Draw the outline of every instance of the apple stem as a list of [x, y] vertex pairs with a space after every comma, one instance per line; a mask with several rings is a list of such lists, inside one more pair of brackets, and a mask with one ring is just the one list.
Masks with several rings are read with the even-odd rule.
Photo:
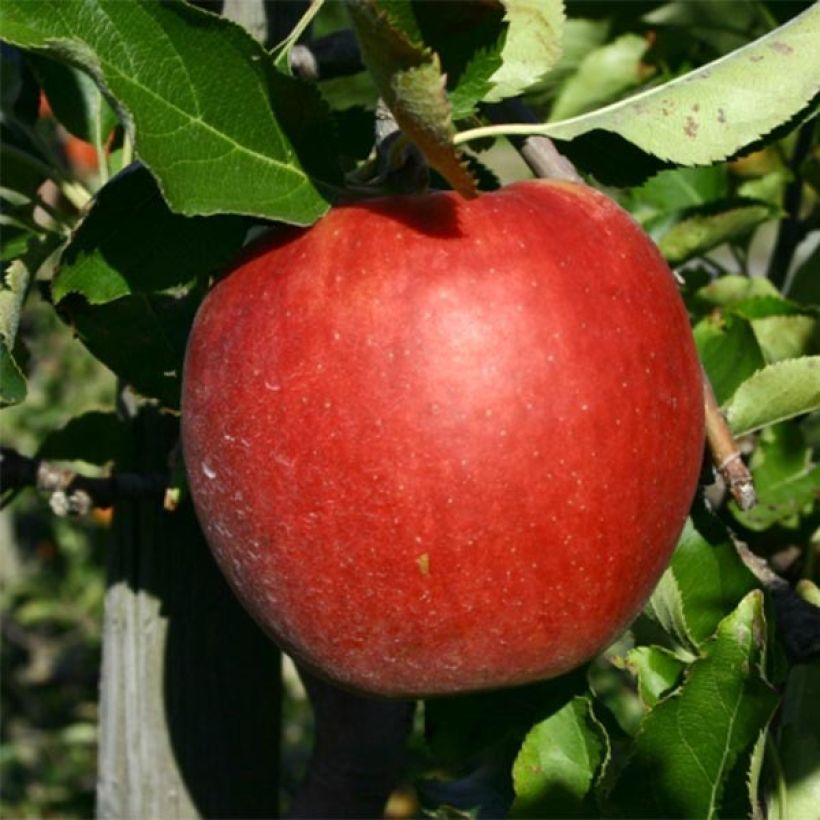
[[726, 420], [718, 405], [713, 389], [707, 375], [704, 370], [703, 376], [706, 436], [715, 467], [725, 482], [729, 491], [742, 511], [748, 511], [758, 502], [751, 473], [742, 459], [739, 449]]

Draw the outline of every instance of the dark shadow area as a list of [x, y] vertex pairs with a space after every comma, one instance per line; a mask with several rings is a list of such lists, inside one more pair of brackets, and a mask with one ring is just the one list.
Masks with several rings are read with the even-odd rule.
[[135, 162], [115, 176], [97, 195], [93, 206], [76, 232], [63, 258], [63, 270], [57, 286], [62, 290], [75, 289], [95, 276], [94, 293], [101, 292], [106, 298], [127, 293], [145, 293], [188, 285], [194, 278], [203, 278], [232, 261], [241, 248], [253, 220], [247, 217], [232, 215], [202, 216], [191, 217], [175, 213], [168, 206], [153, 175], [145, 166]]
[[446, 239], [458, 238], [463, 235], [458, 218], [457, 195], [452, 192], [436, 192], [431, 194], [411, 195], [403, 195], [399, 197], [387, 197], [355, 202], [356, 207], [372, 212], [397, 223], [404, 228], [435, 238]]
[[599, 129], [595, 129], [572, 140], [558, 144], [559, 149], [580, 170], [590, 174], [602, 184], [620, 187], [626, 187], [640, 184], [650, 177], [663, 170], [676, 167], [657, 158], [641, 149], [617, 134]]
[[381, 817], [385, 804], [401, 773], [406, 757], [406, 742], [412, 730], [416, 702], [369, 697], [344, 690], [300, 668], [299, 673], [308, 693], [315, 717], [316, 734], [307, 776], [288, 813], [292, 818], [348, 818]]

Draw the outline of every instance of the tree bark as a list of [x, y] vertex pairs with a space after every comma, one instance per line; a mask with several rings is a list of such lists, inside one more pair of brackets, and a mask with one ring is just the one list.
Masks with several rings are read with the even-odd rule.
[[[103, 818], [166, 820], [201, 817], [275, 817], [277, 813], [281, 684], [279, 652], [242, 609], [221, 576], [202, 537], [189, 500], [173, 513], [165, 512], [155, 499], [123, 502], [115, 510], [105, 606], [101, 695], [97, 814]], [[161, 470], [179, 431], [176, 420], [145, 409], [134, 421], [136, 463], [128, 467], [142, 473]]]

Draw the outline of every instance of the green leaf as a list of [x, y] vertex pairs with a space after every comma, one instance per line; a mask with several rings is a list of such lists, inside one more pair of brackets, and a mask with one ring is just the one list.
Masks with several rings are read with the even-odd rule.
[[732, 770], [725, 780], [721, 808], [721, 815], [728, 818], [743, 817], [753, 820], [761, 820], [763, 816], [761, 801], [760, 778], [762, 770], [769, 723], [761, 731], [753, 745], [738, 757]]
[[777, 296], [754, 296], [737, 302], [731, 306], [731, 313], [751, 321], [756, 328], [754, 320], [776, 317], [791, 316], [801, 313], [800, 305]]
[[730, 426], [735, 435], [740, 436], [761, 428], [820, 408], [820, 356], [811, 356], [774, 363], [758, 371], [739, 386], [724, 409]]
[[559, 0], [502, 0], [506, 12], [504, 20], [509, 24], [502, 54], [502, 65], [491, 77], [492, 88], [484, 99], [489, 102], [498, 101], [507, 97], [516, 96], [539, 81], [556, 63], [560, 57], [564, 18], [563, 2]]
[[711, 818], [719, 816], [724, 785], [739, 757], [754, 744], [777, 704], [777, 695], [764, 679], [760, 666], [765, 652], [766, 627], [762, 591], [753, 591], [744, 598], [733, 612], [720, 622], [715, 638], [703, 647], [703, 657], [693, 662], [687, 671], [684, 683], [675, 695], [659, 702], [645, 718], [633, 745], [632, 753], [611, 794], [611, 798], [620, 813], [633, 817], [688, 817]]
[[165, 197], [174, 210], [189, 215], [231, 212], [255, 215], [300, 224], [310, 224], [326, 211], [329, 203], [322, 183], [339, 184], [340, 176], [327, 141], [333, 136], [316, 90], [276, 71], [267, 52], [240, 26], [176, 0], [160, 3], [93, 0], [83, 3], [52, 0], [6, 0], [0, 22], [0, 36], [24, 48], [35, 49], [85, 69], [117, 101], [134, 128], [137, 153], [159, 178]]
[[123, 460], [131, 441], [126, 424], [113, 412], [91, 411], [71, 419], [64, 427], [48, 434], [38, 450], [37, 458], [67, 461], [79, 460], [98, 465], [103, 465], [109, 462]]
[[793, 299], [804, 304], [820, 305], [820, 245], [818, 245], [810, 255], [800, 265], [795, 271], [787, 294]]
[[733, 502], [730, 508], [735, 518], [748, 528], [755, 531], [761, 531], [778, 522], [785, 523], [804, 512], [811, 511], [816, 497], [820, 494], [820, 467], [814, 464], [811, 457], [812, 451], [807, 445], [800, 428], [792, 424], [779, 424], [763, 431], [757, 448], [750, 463], [758, 498], [758, 504], [747, 512], [741, 512]]
[[565, 20], [562, 41], [562, 53], [560, 59], [539, 84], [539, 88], [529, 95], [539, 102], [554, 97], [564, 83], [577, 72], [581, 64], [588, 54], [605, 44], [611, 25], [605, 20], [569, 17]]
[[[633, 677], [625, 672], [626, 666], [626, 656], [638, 638], [633, 628], [626, 632], [612, 645], [592, 660], [587, 669], [588, 690], [594, 695], [596, 707], [601, 705], [607, 712], [600, 712], [607, 720], [610, 714], [617, 726], [617, 731], [612, 726], [612, 721], [608, 720], [615, 733], [633, 736], [637, 731], [645, 712], [645, 707], [637, 692]], [[646, 626], [646, 618], [639, 626]]]
[[629, 209], [643, 225], [648, 226], [653, 220], [710, 203], [725, 196], [727, 187], [725, 166], [716, 165], [710, 167], [674, 169], [660, 172], [650, 179], [639, 188], [633, 191], [629, 203]]
[[475, 182], [452, 143], [454, 132], [451, 107], [445, 91], [445, 82], [438, 55], [427, 48], [412, 41], [392, 17], [379, 7], [375, 0], [348, 0], [348, 6], [360, 46], [363, 60], [401, 130], [424, 154], [430, 166], [439, 172], [455, 190], [468, 197], [477, 195]]
[[818, 352], [818, 321], [815, 317], [800, 315], [774, 315], [753, 320], [752, 324], [755, 334], [766, 361], [769, 364]]
[[722, 525], [703, 509], [695, 508], [695, 517], [687, 522], [669, 566], [646, 606], [645, 613], [665, 630], [675, 646], [687, 650], [696, 650], [712, 637], [719, 622], [734, 606], [741, 597], [756, 587], [756, 580], [739, 558]]
[[591, 52], [581, 63], [576, 74], [564, 84], [550, 111], [549, 121], [555, 121], [578, 115], [617, 98], [638, 85], [644, 78], [640, 63], [649, 46], [647, 39], [635, 34], [625, 34], [608, 44]]
[[395, 18], [397, 12], [404, 12], [397, 21], [408, 36], [418, 45], [424, 44], [438, 54], [446, 81], [453, 119], [457, 120], [470, 116], [491, 87], [490, 78], [502, 64], [502, 49], [505, 41], [507, 26], [503, 23], [504, 9], [501, 3], [466, 3], [461, 0], [438, 0], [434, 3], [424, 2], [408, 2], [382, 3], [382, 8]]
[[775, 746], [781, 769], [777, 774], [778, 781], [770, 791], [767, 816], [773, 820], [784, 820], [814, 816], [820, 803], [820, 699], [820, 662], [816, 659], [807, 663], [793, 666], [787, 680]]
[[714, 390], [719, 403], [724, 403], [733, 395], [740, 385], [766, 364], [750, 322], [733, 314], [733, 313], [711, 313], [695, 325], [693, 333], [700, 357]]
[[33, 272], [22, 258], [11, 263], [3, 273], [0, 289], [0, 407], [20, 403], [25, 399], [27, 391], [25, 377], [20, 367], [15, 360], [14, 351], [22, 306], [28, 291]]
[[682, 165], [705, 165], [730, 157], [797, 116], [806, 113], [817, 97], [820, 72], [820, 51], [815, 47], [820, 31], [820, 7], [816, 4], [781, 27], [730, 54], [676, 79], [595, 111], [569, 119], [545, 124], [471, 130], [458, 136], [457, 143], [498, 133], [541, 134], [560, 140], [571, 140], [598, 131], [614, 133], [655, 158]]
[[763, 767], [767, 734], [766, 728], [760, 734], [751, 752], [749, 761], [746, 790], [749, 805], [752, 810], [748, 813], [755, 818], [763, 815], [760, 809], [760, 779]]
[[95, 145], [103, 145], [117, 123], [116, 115], [103, 96], [94, 80], [86, 73], [72, 66], [62, 64], [38, 55], [29, 55], [29, 61], [48, 99], [52, 111], [59, 122], [75, 137]]
[[80, 339], [93, 355], [142, 395], [159, 400], [164, 406], [174, 409], [179, 407], [181, 377], [186, 341], [203, 291], [197, 288], [178, 296], [150, 293], [133, 293], [102, 305], [91, 305], [79, 295], [71, 294], [60, 302], [60, 311], [70, 323]]
[[706, 252], [730, 240], [745, 238], [753, 229], [773, 216], [771, 207], [764, 204], [741, 204], [731, 202], [719, 207], [708, 206], [701, 212], [694, 212], [676, 224], [661, 237], [658, 243], [662, 254], [671, 265], [677, 265]]
[[780, 297], [780, 293], [770, 280], [763, 277], [750, 277], [738, 275], [727, 275], [719, 278], [697, 291], [697, 297], [708, 304], [716, 306], [730, 306], [752, 298], [769, 296]]
[[654, 707], [660, 699], [675, 686], [685, 665], [683, 661], [664, 647], [647, 645], [636, 647], [628, 652], [626, 658], [626, 664], [633, 672], [637, 678], [639, 695], [644, 704], [649, 708]]
[[516, 797], [510, 812], [510, 817], [589, 817], [588, 797], [599, 768], [608, 755], [608, 740], [604, 729], [593, 715], [589, 697], [576, 697], [555, 713], [532, 728], [526, 737], [513, 766], [513, 780]]
[[644, 614], [661, 627], [676, 650], [691, 651], [696, 645], [686, 618], [686, 609], [683, 596], [679, 582], [671, 569], [667, 569], [661, 577], [644, 609]]
[[134, 167], [112, 179], [98, 194], [92, 208], [75, 233], [63, 256], [60, 269], [52, 285], [52, 297], [57, 303], [70, 293], [81, 293], [92, 306], [109, 302], [131, 293], [159, 291], [186, 284], [196, 277], [204, 277], [229, 262], [240, 250], [250, 225], [248, 218], [236, 216], [188, 217], [173, 213], [166, 204], [154, 179], [145, 168]]
[[736, 194], [739, 198], [763, 201], [770, 205], [777, 216], [783, 216], [782, 205], [785, 189], [794, 176], [787, 168], [779, 168], [760, 177], [748, 180], [738, 186]]
[[13, 349], [9, 347], [4, 338], [0, 342], [0, 407], [7, 406], [20, 403], [26, 399], [27, 389], [25, 377], [13, 354]]

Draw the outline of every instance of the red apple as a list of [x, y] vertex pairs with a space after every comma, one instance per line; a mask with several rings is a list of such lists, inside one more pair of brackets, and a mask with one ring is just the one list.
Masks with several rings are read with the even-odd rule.
[[201, 307], [188, 345], [183, 391], [183, 441], [193, 500], [216, 559], [249, 612], [275, 640], [308, 667], [346, 687], [384, 695], [411, 697], [506, 686], [560, 675], [598, 653], [634, 619], [668, 562], [693, 496], [703, 450], [702, 378], [687, 318], [669, 269], [647, 236], [617, 204], [587, 186], [532, 180], [466, 201], [451, 193], [395, 197], [334, 209], [311, 229], [286, 231], [255, 250], [212, 290]]

